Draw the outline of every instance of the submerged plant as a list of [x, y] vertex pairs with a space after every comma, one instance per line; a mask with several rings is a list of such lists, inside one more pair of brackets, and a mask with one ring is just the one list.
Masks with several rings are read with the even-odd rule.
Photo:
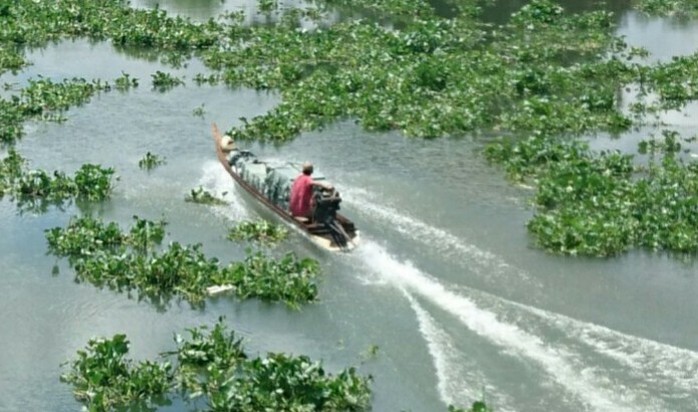
[[227, 238], [234, 241], [254, 241], [264, 245], [269, 245], [277, 243], [285, 239], [288, 235], [288, 230], [281, 226], [265, 220], [258, 220], [256, 221], [244, 221], [239, 223], [229, 230]]
[[192, 112], [193, 116], [200, 117], [204, 117], [205, 113], [204, 104], [201, 104], [199, 107], [195, 108]]
[[160, 91], [165, 91], [180, 85], [184, 85], [184, 81], [177, 77], [165, 72], [162, 72], [158, 70], [155, 74], [151, 75], [153, 88], [154, 88]]
[[128, 74], [122, 72], [122, 76], [121, 76], [115, 80], [115, 89], [122, 91], [126, 91], [132, 88], [138, 87], [139, 83], [138, 79], [132, 77]]
[[195, 203], [213, 205], [224, 205], [228, 203], [216, 197], [209, 192], [204, 189], [200, 186], [199, 188], [191, 190], [189, 195], [185, 196], [185, 201]]
[[143, 158], [139, 160], [138, 164], [139, 168], [146, 170], [151, 170], [160, 165], [164, 164], [165, 160], [156, 154], [152, 154], [151, 152], [147, 152]]

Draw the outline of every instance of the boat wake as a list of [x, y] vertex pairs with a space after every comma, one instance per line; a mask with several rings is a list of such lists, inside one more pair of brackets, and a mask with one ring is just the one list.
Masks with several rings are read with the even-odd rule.
[[479, 369], [475, 361], [458, 350], [453, 340], [444, 329], [439, 327], [436, 321], [418, 302], [411, 293], [404, 289], [402, 291], [408, 300], [416, 315], [420, 331], [426, 340], [428, 349], [433, 360], [437, 378], [437, 389], [441, 398], [446, 404], [455, 405], [469, 405], [475, 400], [487, 398], [490, 403], [497, 405], [497, 410], [505, 412], [511, 410], [508, 406], [512, 403], [510, 399], [496, 389]]
[[214, 196], [227, 202], [227, 205], [217, 206], [212, 208], [217, 215], [232, 221], [249, 220], [251, 216], [241, 199], [240, 189], [232, 180], [230, 176], [222, 167], [220, 163], [214, 160], [205, 162], [202, 168], [202, 177], [197, 184]]
[[[538, 397], [537, 405], [549, 404], [550, 410], [559, 410], [561, 401], [566, 409], [599, 411], [676, 410], [676, 404], [684, 405], [692, 399], [698, 399], [698, 353], [620, 333], [609, 329], [506, 300], [471, 289], [459, 287], [457, 291], [407, 262], [401, 262], [376, 242], [364, 239], [364, 245], [353, 253], [380, 282], [397, 288], [406, 296], [415, 312], [419, 329], [425, 339], [437, 373], [437, 388], [443, 401], [448, 404], [466, 405], [480, 398], [480, 390], [484, 388], [497, 410], [516, 410], [516, 405], [525, 404], [531, 396]], [[466, 331], [497, 350], [506, 369], [521, 370], [528, 387], [542, 381], [540, 394], [521, 393], [515, 388], [496, 388], [489, 382], [498, 381], [487, 376], [503, 372], [477, 366], [476, 361], [467, 361], [467, 347], [458, 352], [448, 332], [437, 325], [436, 318], [424, 308], [424, 303], [455, 319]], [[452, 330], [452, 334], [462, 334], [463, 330]], [[633, 385], [626, 384], [630, 377]]]
[[377, 203], [367, 190], [351, 188], [344, 189], [347, 194], [345, 201], [352, 205], [353, 209], [369, 218], [381, 220], [387, 223], [399, 233], [410, 238], [419, 240], [422, 244], [431, 246], [432, 250], [437, 250], [441, 258], [451, 258], [451, 261], [470, 271], [474, 272], [487, 282], [500, 284], [504, 281], [525, 284], [527, 288], [542, 288], [542, 284], [527, 273], [511, 265], [500, 257], [475, 245], [467, 239], [457, 236], [445, 230], [428, 224], [412, 216], [400, 212], [395, 208]]

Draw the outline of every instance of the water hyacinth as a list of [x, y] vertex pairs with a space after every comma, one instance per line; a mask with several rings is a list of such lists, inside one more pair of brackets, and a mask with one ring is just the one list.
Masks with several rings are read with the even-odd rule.
[[42, 170], [26, 170], [26, 160], [14, 150], [10, 150], [7, 156], [0, 163], [0, 197], [8, 195], [14, 199], [23, 207], [37, 203], [45, 202], [59, 205], [70, 199], [80, 199], [92, 201], [100, 201], [108, 198], [113, 190], [112, 177], [114, 173], [113, 169], [91, 164], [84, 164], [75, 173], [74, 177], [70, 177], [59, 171], [55, 171], [51, 174]]
[[13, 74], [18, 72], [30, 63], [23, 58], [23, 56], [11, 47], [5, 47], [0, 44], [0, 76], [7, 71], [11, 71]]
[[646, 167], [640, 168], [633, 165], [632, 156], [613, 152], [592, 153], [585, 144], [572, 141], [553, 141], [538, 136], [524, 141], [510, 142], [490, 147], [486, 153], [491, 160], [503, 163], [510, 176], [517, 180], [534, 179], [537, 185], [534, 201], [538, 211], [527, 225], [539, 244], [549, 251], [566, 254], [600, 256], [614, 255], [635, 247], [681, 252], [698, 251], [698, 232], [694, 229], [698, 223], [698, 187], [696, 183], [698, 164], [685, 162], [676, 157], [677, 133], [666, 132], [661, 147], [665, 150]]
[[371, 378], [360, 376], [354, 368], [347, 368], [334, 375], [325, 371], [321, 363], [304, 356], [294, 356], [281, 353], [270, 353], [265, 356], [251, 357], [245, 352], [240, 339], [220, 320], [210, 329], [205, 325], [187, 330], [189, 336], [175, 335], [176, 350], [162, 353], [159, 361], [144, 361], [136, 363], [126, 358], [130, 345], [125, 335], [119, 334], [110, 339], [99, 338], [90, 340], [85, 350], [78, 350], [78, 358], [68, 363], [70, 370], [62, 375], [61, 380], [72, 385], [75, 397], [91, 410], [111, 410], [134, 406], [135, 401], [141, 401], [147, 406], [152, 406], [157, 398], [165, 400], [176, 391], [186, 398], [204, 398], [210, 411], [232, 410], [254, 412], [262, 410], [287, 411], [311, 410], [318, 411], [370, 411], [371, 393], [369, 385]]
[[149, 361], [135, 362], [124, 357], [128, 354], [130, 343], [124, 334], [118, 334], [109, 339], [99, 338], [91, 339], [85, 349], [77, 352], [77, 359], [69, 362], [70, 371], [61, 375], [61, 381], [72, 385], [74, 396], [94, 411], [109, 411], [122, 406], [134, 404], [138, 401], [143, 401], [147, 406], [152, 405], [151, 401], [155, 396], [167, 394], [172, 385], [172, 366], [167, 362], [158, 363]]
[[30, 79], [27, 86], [14, 94], [8, 99], [0, 99], [0, 118], [6, 126], [0, 129], [0, 142], [12, 144], [23, 136], [22, 123], [28, 119], [37, 118], [53, 121], [64, 121], [63, 113], [71, 107], [83, 104], [90, 100], [95, 94], [111, 90], [111, 86], [107, 83], [100, 80], [87, 81], [81, 78], [66, 79], [61, 82], [54, 82], [49, 79]]
[[76, 274], [77, 280], [118, 291], [133, 291], [159, 305], [166, 305], [172, 296], [178, 296], [197, 306], [202, 305], [210, 287], [228, 285], [240, 299], [257, 298], [267, 301], [281, 301], [294, 308], [317, 299], [318, 291], [315, 280], [320, 271], [317, 261], [310, 259], [300, 259], [290, 252], [277, 260], [260, 251], [254, 252], [249, 251], [245, 260], [222, 266], [217, 258], [208, 258], [201, 250], [201, 245], [183, 245], [177, 242], [172, 242], [160, 251], [154, 246], [161, 244], [165, 234], [165, 221], [154, 222], [134, 217], [135, 223], [128, 232], [124, 231], [114, 222], [104, 223], [89, 217], [75, 218], [64, 228], [58, 227], [46, 230], [49, 252], [61, 257], [67, 257]]

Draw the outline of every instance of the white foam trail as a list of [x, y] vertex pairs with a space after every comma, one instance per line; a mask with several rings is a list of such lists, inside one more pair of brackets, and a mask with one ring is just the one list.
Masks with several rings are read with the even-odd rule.
[[215, 213], [225, 218], [233, 221], [237, 221], [250, 218], [250, 214], [240, 198], [241, 194], [240, 189], [230, 176], [221, 166], [219, 162], [210, 160], [204, 163], [202, 167], [202, 176], [198, 183], [202, 187], [213, 195], [226, 201], [228, 204], [224, 206], [218, 206], [211, 208]]
[[503, 395], [496, 393], [496, 388], [488, 382], [484, 375], [478, 371], [474, 362], [470, 362], [461, 355], [446, 332], [438, 327], [434, 319], [427, 313], [410, 293], [402, 289], [417, 317], [420, 331], [427, 342], [429, 352], [434, 360], [437, 378], [437, 389], [441, 398], [446, 404], [460, 406], [468, 406], [483, 396], [479, 389], [483, 389], [496, 406], [498, 411], [506, 412], [512, 409], [506, 405], [510, 403]]
[[[402, 234], [438, 249], [441, 255], [445, 255], [450, 251], [451, 256], [458, 258], [453, 261], [469, 269], [479, 266], [477, 273], [494, 282], [493, 275], [514, 275], [525, 281], [528, 287], [542, 287], [539, 281], [533, 278], [523, 271], [513, 267], [498, 256], [488, 251], [482, 250], [473, 244], [446, 231], [428, 224], [420, 220], [400, 212], [393, 208], [378, 204], [371, 198], [369, 193], [362, 189], [349, 188], [344, 190], [350, 194], [345, 201], [355, 204], [356, 210], [373, 218], [378, 218], [391, 223], [394, 228]], [[472, 259], [463, 259], [464, 255]]]
[[514, 325], [500, 321], [494, 313], [479, 308], [472, 300], [449, 291], [437, 280], [421, 272], [408, 262], [402, 263], [395, 260], [379, 245], [373, 242], [365, 241], [363, 246], [354, 252], [362, 256], [371, 268], [375, 268], [377, 275], [385, 277], [396, 286], [421, 295], [437, 306], [456, 317], [462, 324], [475, 333], [521, 358], [534, 361], [558, 383], [595, 410], [606, 411], [630, 411], [635, 409], [621, 401], [615, 393], [595, 384], [601, 380], [588, 370], [576, 370], [570, 360], [574, 357], [562, 349], [548, 346], [541, 339], [526, 332]]
[[650, 389], [656, 389], [660, 384], [678, 395], [679, 390], [684, 391], [687, 396], [695, 397], [698, 407], [698, 353], [684, 349], [638, 337], [626, 335], [602, 326], [583, 322], [558, 314], [553, 314], [542, 310], [511, 302], [513, 304], [548, 321], [574, 338], [579, 340], [592, 347], [595, 351], [615, 360], [624, 365], [629, 373], [639, 380], [650, 383]]

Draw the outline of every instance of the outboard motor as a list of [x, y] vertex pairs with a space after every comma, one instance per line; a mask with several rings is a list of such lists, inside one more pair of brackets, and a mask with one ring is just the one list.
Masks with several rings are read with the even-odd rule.
[[329, 190], [323, 189], [315, 192], [315, 208], [313, 214], [313, 221], [325, 224], [330, 231], [336, 244], [342, 247], [346, 246], [350, 239], [348, 235], [340, 223], [336, 219], [336, 213], [340, 208], [341, 198], [336, 190]]
[[336, 217], [336, 212], [340, 209], [339, 204], [341, 200], [339, 193], [333, 190], [323, 190], [316, 191], [315, 196], [315, 207], [313, 215], [313, 220], [317, 222], [321, 222], [325, 223], [329, 220], [334, 220]]

